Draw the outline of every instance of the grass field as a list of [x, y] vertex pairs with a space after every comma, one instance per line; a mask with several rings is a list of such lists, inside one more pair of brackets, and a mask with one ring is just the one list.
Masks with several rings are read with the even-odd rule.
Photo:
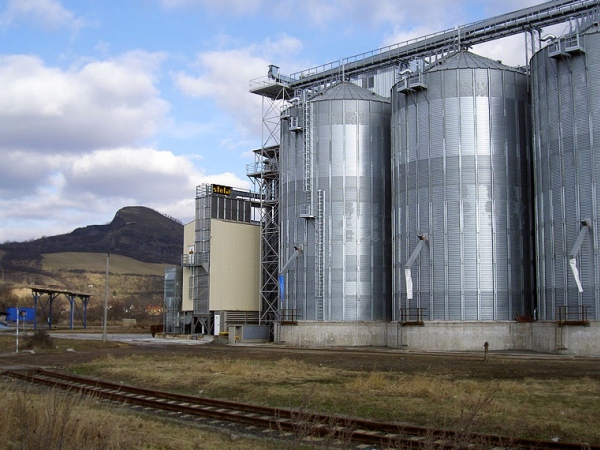
[[[43, 266], [44, 270], [68, 271], [73, 270], [81, 270], [87, 272], [105, 272], [106, 268], [106, 254], [92, 253], [83, 253], [68, 252], [64, 253], [47, 254], [43, 255]], [[124, 274], [155, 275], [164, 276], [165, 264], [158, 264], [146, 263], [130, 258], [118, 255], [110, 255], [109, 269], [110, 273]]]
[[[140, 355], [133, 352], [128, 357], [101, 356], [89, 362], [71, 365], [69, 370], [80, 375], [97, 377], [130, 384], [203, 396], [253, 403], [377, 419], [427, 426], [549, 440], [555, 438], [569, 442], [583, 442], [600, 446], [600, 379], [575, 375], [559, 379], [547, 376], [518, 378], [509, 377], [493, 380], [474, 377], [468, 370], [450, 375], [435, 369], [435, 359], [416, 372], [384, 371], [366, 367], [352, 370], [288, 358], [253, 359], [240, 354], [219, 356], [183, 355], [168, 352]], [[83, 352], [96, 350], [98, 342], [58, 340], [51, 352], [59, 352], [69, 346]], [[280, 448], [268, 442], [255, 443], [250, 448]], [[507, 371], [514, 370], [519, 364], [498, 362], [506, 366]], [[10, 341], [11, 337], [2, 336], [0, 343], [4, 348]], [[141, 447], [136, 448], [171, 448], [172, 447]]]
[[2, 418], [0, 422], [0, 440], [2, 449], [37, 450], [57, 449], [64, 450], [160, 450], [192, 450], [207, 449], [242, 450], [292, 448], [280, 443], [242, 437], [234, 433], [219, 432], [195, 427], [190, 424], [137, 413], [126, 407], [110, 407], [94, 398], [75, 395], [69, 395], [55, 391], [43, 390], [0, 379], [0, 395], [3, 399]]
[[116, 360], [109, 357], [76, 368], [77, 373], [111, 379], [116, 381], [127, 380], [134, 384], [244, 402], [309, 409], [327, 413], [348, 415], [429, 426], [543, 439], [559, 438], [568, 441], [600, 444], [600, 381], [587, 378], [572, 380], [504, 380], [448, 379], [433, 372], [407, 375], [402, 373], [363, 370], [359, 372], [314, 365], [288, 359], [279, 361], [257, 361], [241, 358], [185, 358], [161, 355], [156, 357], [136, 356]]

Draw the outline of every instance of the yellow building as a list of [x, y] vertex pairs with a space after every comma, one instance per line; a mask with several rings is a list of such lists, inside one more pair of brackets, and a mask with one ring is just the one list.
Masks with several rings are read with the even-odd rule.
[[259, 286], [260, 278], [260, 226], [253, 219], [253, 208], [259, 204], [251, 192], [219, 185], [202, 185], [197, 187], [195, 220], [184, 226], [184, 243], [181, 276], [181, 297], [180, 308], [172, 307], [165, 317], [165, 333], [218, 334], [228, 331], [230, 326], [249, 325], [258, 325], [260, 306]]

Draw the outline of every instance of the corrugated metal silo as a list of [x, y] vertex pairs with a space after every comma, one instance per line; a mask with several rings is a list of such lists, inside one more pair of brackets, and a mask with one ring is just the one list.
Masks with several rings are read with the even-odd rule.
[[[597, 25], [578, 33], [571, 34], [555, 41], [534, 55], [531, 62], [534, 134], [535, 204], [537, 214], [535, 223], [537, 251], [538, 317], [542, 320], [560, 319], [559, 314], [567, 307], [572, 321], [577, 319], [582, 307], [586, 308], [590, 318], [600, 319], [600, 253], [598, 249], [598, 210], [600, 206], [600, 104], [598, 100], [600, 93], [600, 80], [597, 69], [600, 64], [600, 33]], [[581, 284], [581, 293], [577, 283], [578, 277]]]
[[[391, 316], [391, 274], [390, 219], [390, 105], [388, 100], [352, 83], [344, 82], [330, 88], [310, 100], [298, 102], [283, 118], [280, 159], [280, 267], [285, 277], [283, 310], [296, 310], [301, 320], [336, 321], [358, 321], [389, 320]], [[298, 254], [294, 247], [303, 250]]]
[[[516, 316], [532, 313], [531, 299], [533, 264], [530, 242], [531, 226], [528, 204], [530, 197], [530, 161], [529, 157], [527, 75], [498, 62], [467, 52], [459, 52], [437, 63], [421, 73], [413, 74], [392, 88], [392, 114], [393, 200], [394, 302], [396, 319], [418, 308], [424, 308], [424, 318], [431, 320], [460, 321], [514, 320]], [[405, 273], [412, 260], [409, 276]]]

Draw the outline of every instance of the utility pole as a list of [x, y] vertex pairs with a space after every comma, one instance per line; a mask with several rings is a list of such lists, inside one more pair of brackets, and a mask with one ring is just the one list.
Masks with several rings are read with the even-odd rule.
[[18, 305], [16, 308], [16, 353], [19, 353], [19, 317], [20, 313]]
[[[107, 314], [108, 308], [109, 286], [109, 264], [111, 247], [112, 237], [112, 230], [109, 234], [108, 246], [106, 256], [106, 274], [105, 295], [103, 313], [103, 328], [102, 341], [107, 343]], [[125, 223], [125, 227], [135, 224], [137, 222], [134, 221]]]
[[[108, 307], [109, 285], [109, 263], [110, 255], [108, 251], [106, 254], [106, 274], [105, 295], [103, 313], [103, 330], [102, 341], [107, 343], [107, 311]], [[110, 236], [109, 238], [109, 247], [110, 245]]]

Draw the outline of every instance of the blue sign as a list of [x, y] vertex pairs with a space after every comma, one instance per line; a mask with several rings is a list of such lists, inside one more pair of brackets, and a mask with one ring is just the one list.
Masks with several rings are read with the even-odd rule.
[[[20, 307], [19, 310], [20, 318], [19, 316], [19, 321], [33, 321], [35, 318], [35, 308], [27, 307]], [[17, 318], [17, 307], [10, 307], [6, 309], [7, 315], [6, 320], [10, 322], [16, 322]]]
[[279, 285], [280, 295], [282, 307], [283, 307], [284, 300], [285, 282], [285, 276], [283, 275], [279, 275]]

